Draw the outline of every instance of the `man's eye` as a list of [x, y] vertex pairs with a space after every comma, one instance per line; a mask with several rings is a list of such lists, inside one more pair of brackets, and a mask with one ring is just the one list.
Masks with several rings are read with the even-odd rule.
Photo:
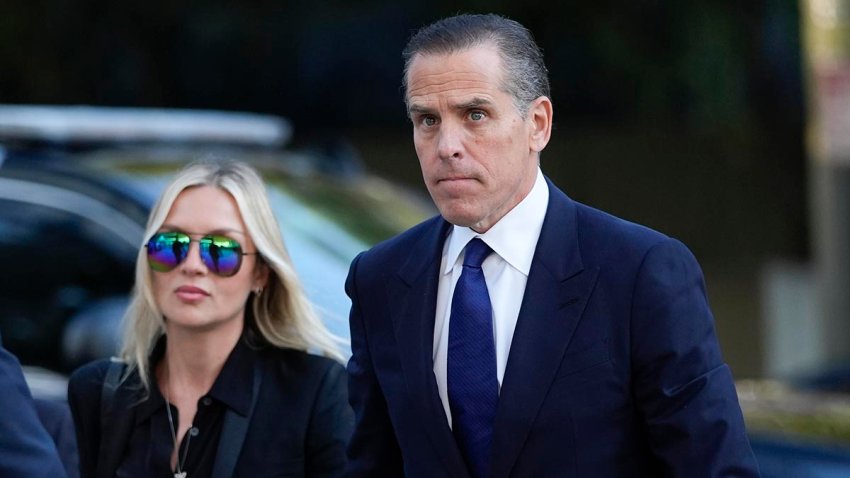
[[423, 125], [428, 126], [432, 126], [436, 124], [437, 122], [435, 118], [430, 116], [424, 116], [421, 121]]
[[484, 119], [485, 117], [485, 113], [480, 111], [474, 111], [470, 113], [469, 117], [474, 121], [479, 121]]

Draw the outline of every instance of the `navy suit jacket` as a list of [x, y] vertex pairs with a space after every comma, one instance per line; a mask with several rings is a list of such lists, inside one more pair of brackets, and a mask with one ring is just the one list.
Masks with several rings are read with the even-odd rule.
[[[551, 196], [529, 275], [501, 388], [495, 424], [491, 471], [492, 477], [679, 477], [758, 476], [757, 466], [749, 444], [730, 371], [721, 358], [700, 267], [683, 244], [659, 233], [574, 202], [547, 180]], [[469, 477], [441, 404], [433, 371], [433, 336], [440, 257], [450, 225], [438, 216], [358, 256], [353, 262], [345, 287], [353, 302], [350, 321], [353, 354], [348, 365], [350, 401], [357, 417], [349, 449], [349, 476]]]
[[49, 478], [64, 477], [66, 474], [54, 441], [41, 423], [31, 395], [23, 376], [20, 364], [14, 356], [0, 346], [0, 476], [7, 477], [35, 478], [40, 477]]

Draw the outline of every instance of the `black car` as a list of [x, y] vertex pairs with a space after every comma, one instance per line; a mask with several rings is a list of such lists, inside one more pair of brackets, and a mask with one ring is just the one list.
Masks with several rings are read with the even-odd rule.
[[285, 148], [291, 132], [288, 123], [277, 117], [234, 113], [101, 108], [0, 106], [0, 264], [0, 332], [3, 344], [20, 358], [21, 362], [65, 373], [84, 362], [115, 353], [120, 334], [120, 322], [133, 281], [134, 262], [142, 242], [148, 210], [172, 174], [189, 161], [211, 156], [243, 160], [255, 166], [267, 180], [274, 209], [295, 265], [308, 293], [332, 332], [347, 338], [347, 315], [349, 304], [342, 287], [351, 259], [361, 250], [412, 225], [433, 212], [428, 204], [418, 196], [362, 171], [350, 156], [339, 158]]

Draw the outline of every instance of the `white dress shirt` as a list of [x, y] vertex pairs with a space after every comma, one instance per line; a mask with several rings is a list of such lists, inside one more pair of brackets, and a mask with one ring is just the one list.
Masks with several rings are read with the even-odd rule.
[[502, 383], [513, 336], [532, 261], [548, 204], [549, 191], [542, 173], [538, 167], [535, 184], [527, 196], [484, 234], [480, 234], [467, 227], [453, 226], [445, 240], [442, 256], [436, 306], [434, 333], [433, 367], [441, 400], [450, 426], [452, 422], [447, 389], [447, 358], [451, 305], [454, 289], [462, 270], [462, 252], [469, 241], [478, 236], [495, 252], [484, 260], [482, 267], [492, 306], [497, 373], [497, 378], [500, 388]]

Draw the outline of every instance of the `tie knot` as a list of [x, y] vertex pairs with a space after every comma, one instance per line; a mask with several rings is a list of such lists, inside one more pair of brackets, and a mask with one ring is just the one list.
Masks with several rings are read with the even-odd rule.
[[479, 238], [474, 238], [466, 245], [464, 258], [463, 262], [463, 266], [480, 268], [483, 262], [492, 252], [491, 248]]

